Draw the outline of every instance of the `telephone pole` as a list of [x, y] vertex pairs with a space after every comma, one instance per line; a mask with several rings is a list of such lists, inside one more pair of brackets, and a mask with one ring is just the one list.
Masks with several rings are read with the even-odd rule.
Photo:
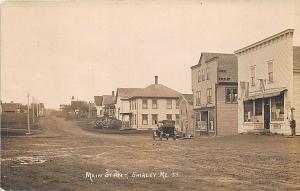
[[30, 95], [28, 92], [27, 97], [27, 122], [28, 126], [26, 127], [28, 128], [27, 131], [29, 131], [25, 134], [30, 135], [31, 134], [30, 129], [30, 116], [29, 101]]
[[32, 112], [33, 122], [34, 125], [35, 121], [35, 112], [34, 109], [35, 111], [34, 104], [34, 98], [32, 95]]

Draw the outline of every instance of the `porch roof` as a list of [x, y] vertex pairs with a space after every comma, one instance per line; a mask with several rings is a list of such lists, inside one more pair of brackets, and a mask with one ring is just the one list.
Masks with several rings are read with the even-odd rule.
[[267, 89], [263, 92], [261, 91], [249, 92], [249, 96], [244, 99], [245, 101], [248, 100], [253, 100], [263, 98], [267, 98], [276, 96], [280, 95], [283, 91], [287, 91], [287, 88], [285, 87], [281, 87], [277, 88]]

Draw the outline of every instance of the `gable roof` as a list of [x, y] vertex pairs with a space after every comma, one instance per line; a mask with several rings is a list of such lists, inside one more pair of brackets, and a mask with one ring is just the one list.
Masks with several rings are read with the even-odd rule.
[[117, 90], [116, 97], [120, 97], [122, 99], [128, 99], [134, 95], [136, 95], [134, 94], [138, 92], [143, 88], [117, 88]]
[[102, 96], [103, 98], [102, 105], [110, 105], [115, 103], [115, 97], [111, 95], [104, 95]]
[[294, 69], [299, 70], [300, 68], [300, 47], [298, 46], [294, 46], [293, 49], [293, 69], [296, 70]]
[[75, 101], [71, 101], [71, 106], [75, 108], [79, 108], [84, 107], [88, 105], [89, 104], [85, 101], [75, 100], [77, 101], [73, 100]]
[[94, 102], [96, 106], [102, 106], [103, 97], [101, 96], [94, 96]]
[[222, 59], [220, 60], [228, 59], [232, 59], [236, 58], [236, 55], [235, 54], [221, 53], [214, 53], [202, 52], [200, 58], [198, 62], [199, 63], [195, 65], [190, 68], [192, 69], [199, 66], [203, 63], [205, 63], [217, 58]]
[[193, 94], [182, 94], [182, 96], [188, 103], [192, 105], [194, 101], [194, 99]]

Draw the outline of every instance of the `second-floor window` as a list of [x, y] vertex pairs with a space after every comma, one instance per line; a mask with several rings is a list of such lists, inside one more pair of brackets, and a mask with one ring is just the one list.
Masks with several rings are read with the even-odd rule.
[[252, 86], [255, 86], [255, 82], [256, 70], [255, 66], [251, 66], [250, 69], [250, 82]]
[[199, 70], [197, 74], [198, 74], [197, 79], [198, 77], [198, 82], [201, 82], [201, 71]]
[[180, 108], [179, 107], [179, 99], [176, 99], [176, 109]]
[[237, 101], [238, 94], [237, 92], [237, 88], [235, 87], [231, 87], [229, 88], [225, 88], [225, 102], [228, 103], [236, 103]]
[[205, 70], [202, 70], [202, 81], [205, 81]]
[[167, 99], [167, 109], [172, 109], [172, 99]]
[[212, 103], [212, 88], [208, 88], [207, 91], [207, 103]]
[[197, 91], [196, 94], [196, 101], [195, 101], [197, 106], [200, 106], [201, 104], [201, 91]]
[[269, 82], [273, 82], [273, 61], [269, 61], [271, 62], [268, 62], [268, 80]]
[[152, 102], [152, 109], [157, 109], [157, 99], [153, 99]]
[[206, 70], [206, 79], [209, 80], [210, 78], [209, 71], [209, 67], [207, 67]]
[[143, 99], [142, 102], [142, 107], [143, 109], [147, 109], [148, 108], [148, 104], [147, 99]]

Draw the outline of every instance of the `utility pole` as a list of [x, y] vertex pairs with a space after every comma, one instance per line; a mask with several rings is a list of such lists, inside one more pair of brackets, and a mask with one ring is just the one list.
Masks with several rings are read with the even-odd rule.
[[88, 118], [91, 118], [91, 104], [89, 100], [88, 107]]
[[35, 122], [35, 112], [34, 109], [35, 111], [34, 106], [34, 98], [32, 95], [32, 113], [33, 121], [33, 125]]
[[37, 100], [37, 120], [39, 116], [39, 102]]
[[29, 99], [30, 95], [28, 92], [27, 97], [27, 121], [28, 127], [27, 125], [28, 130], [27, 128], [28, 132], [25, 134], [30, 135], [31, 134], [30, 129], [30, 114], [29, 103]]

